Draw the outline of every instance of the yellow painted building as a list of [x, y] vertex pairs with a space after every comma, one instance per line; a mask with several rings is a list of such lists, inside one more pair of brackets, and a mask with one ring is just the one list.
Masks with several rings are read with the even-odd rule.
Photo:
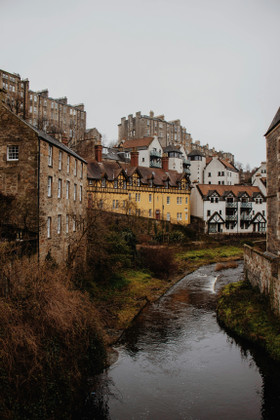
[[177, 171], [137, 166], [132, 166], [128, 164], [115, 161], [101, 161], [97, 153], [97, 160], [88, 163], [88, 197], [89, 207], [102, 209], [106, 211], [122, 214], [131, 214], [153, 219], [170, 221], [171, 223], [190, 224], [190, 182], [188, 173], [178, 173]]

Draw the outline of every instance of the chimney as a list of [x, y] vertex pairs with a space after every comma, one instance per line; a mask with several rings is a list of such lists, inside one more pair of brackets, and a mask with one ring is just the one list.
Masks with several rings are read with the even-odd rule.
[[169, 163], [169, 157], [167, 155], [163, 155], [162, 160], [162, 168], [164, 171], [168, 171], [169, 167], [168, 169]]
[[102, 145], [100, 144], [96, 145], [95, 146], [95, 158], [97, 162], [101, 162], [102, 160]]
[[135, 151], [131, 151], [131, 163], [130, 161], [131, 166], [137, 167], [139, 163], [138, 164], [139, 152], [134, 150]]

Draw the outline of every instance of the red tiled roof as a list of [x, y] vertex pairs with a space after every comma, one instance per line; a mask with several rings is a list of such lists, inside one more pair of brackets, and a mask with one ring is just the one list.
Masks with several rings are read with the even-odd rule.
[[144, 147], [148, 147], [154, 138], [155, 137], [144, 137], [144, 138], [129, 140], [125, 140], [125, 142], [121, 145], [119, 146], [122, 147], [124, 149], [130, 149]]

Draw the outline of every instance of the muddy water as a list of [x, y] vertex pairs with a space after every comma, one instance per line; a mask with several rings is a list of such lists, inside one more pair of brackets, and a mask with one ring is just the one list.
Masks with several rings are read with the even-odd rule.
[[214, 309], [218, 290], [227, 283], [238, 280], [242, 275], [243, 266], [240, 262], [238, 268], [215, 272], [215, 266], [205, 266], [184, 278], [157, 302], [147, 307], [136, 320], [131, 328], [125, 333], [116, 349], [119, 353], [119, 358], [102, 378], [103, 388], [101, 394], [92, 396], [100, 402], [101, 410], [100, 417], [87, 417], [117, 420], [133, 419], [137, 420], [150, 419], [155, 420], [190, 419], [202, 420], [233, 419], [271, 419], [280, 418], [276, 414], [280, 409], [279, 370], [263, 356], [249, 350], [226, 334], [217, 323]]

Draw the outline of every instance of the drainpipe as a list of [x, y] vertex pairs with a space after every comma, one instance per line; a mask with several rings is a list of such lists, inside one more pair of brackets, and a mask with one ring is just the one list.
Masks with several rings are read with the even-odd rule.
[[40, 257], [40, 249], [39, 245], [40, 245], [39, 239], [40, 235], [40, 139], [38, 135], [38, 155], [37, 166], [38, 170], [37, 179], [37, 245], [38, 259], [38, 263], [39, 265]]

